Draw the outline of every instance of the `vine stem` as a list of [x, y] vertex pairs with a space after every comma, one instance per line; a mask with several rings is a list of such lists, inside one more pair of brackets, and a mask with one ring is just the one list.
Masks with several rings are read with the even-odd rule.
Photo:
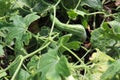
[[26, 59], [34, 55], [38, 52], [42, 50], [48, 46], [51, 42], [48, 42], [47, 44], [42, 47], [41, 47], [33, 52], [25, 56], [24, 55], [24, 59]]
[[47, 44], [42, 47], [41, 47], [33, 52], [25, 56], [20, 56], [21, 61], [20, 62], [16, 70], [11, 79], [11, 80], [15, 80], [15, 78], [17, 75], [23, 63], [23, 61], [29, 57], [33, 56], [33, 55], [47, 47], [51, 42], [48, 42]]
[[57, 0], [59, 1], [55, 4], [55, 8], [61, 1], [62, 0]]
[[[48, 46], [51, 42], [51, 39], [50, 41], [46, 40], [45, 42], [47, 42], [43, 47], [43, 45], [38, 49], [31, 53], [26, 55], [25, 57], [24, 55], [24, 59], [26, 59], [34, 55], [38, 52], [42, 50]], [[51, 38], [52, 40], [57, 36], [59, 35], [57, 34], [55, 35]]]
[[82, 0], [79, 0], [75, 8], [75, 11], [77, 9], [81, 1]]
[[[48, 46], [51, 42], [52, 41], [46, 40], [44, 44], [38, 49], [29, 54], [28, 54], [25, 56], [19, 55], [21, 56], [19, 56], [21, 60], [16, 70], [11, 79], [11, 80], [15, 80], [15, 78], [19, 71], [22, 65], [24, 60], [34, 55], [42, 50]], [[5, 69], [0, 71], [0, 73], [4, 72], [11, 68], [13, 64], [14, 66], [16, 61], [14, 61], [12, 65], [9, 66]], [[57, 36], [59, 35], [57, 34], [55, 35], [50, 39], [53, 39]], [[17, 60], [18, 60], [18, 59], [17, 58]]]
[[59, 1], [53, 6], [54, 13], [54, 17], [51, 28], [49, 35], [50, 38], [51, 36], [54, 28], [55, 22], [56, 10], [57, 5], [59, 4], [61, 0], [57, 0]]
[[54, 28], [55, 22], [56, 11], [56, 7], [55, 6], [53, 7], [54, 13], [53, 18], [54, 16], [51, 28], [49, 35], [50, 38], [52, 34]]
[[24, 60], [23, 56], [21, 54], [20, 58], [21, 60], [16, 70], [11, 79], [11, 80], [15, 80], [15, 78], [17, 75], [17, 74], [19, 71], [21, 67]]
[[73, 56], [77, 58], [80, 63], [81, 61], [81, 64], [84, 64], [84, 62], [72, 51], [68, 48], [66, 46], [62, 45], [63, 48], [70, 52]]
[[80, 59], [84, 59], [86, 56], [86, 55], [92, 50], [91, 49], [87, 50], [87, 51], [83, 57]]
[[95, 12], [87, 14], [84, 14], [89, 16], [90, 15], [102, 14], [105, 15], [105, 13], [103, 12]]

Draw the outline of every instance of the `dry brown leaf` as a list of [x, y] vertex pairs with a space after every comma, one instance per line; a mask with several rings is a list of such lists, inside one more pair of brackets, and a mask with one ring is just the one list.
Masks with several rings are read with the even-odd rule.
[[116, 0], [115, 4], [116, 6], [120, 6], [120, 0]]

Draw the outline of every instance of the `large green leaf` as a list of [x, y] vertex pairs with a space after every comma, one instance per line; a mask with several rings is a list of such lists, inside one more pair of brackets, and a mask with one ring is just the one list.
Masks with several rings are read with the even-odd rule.
[[[15, 45], [16, 49], [21, 50], [21, 49], [23, 46], [23, 42], [28, 43], [30, 42], [28, 42], [31, 37], [29, 32], [28, 34], [27, 31], [27, 30], [30, 24], [31, 23], [39, 18], [38, 14], [37, 16], [36, 13], [32, 13], [28, 15], [23, 18], [22, 16], [16, 15], [10, 18], [10, 20], [14, 21], [13, 22], [13, 26], [9, 27], [8, 28], [8, 35], [6, 37], [6, 43], [9, 44], [14, 40], [15, 40]], [[28, 40], [27, 42], [25, 41]]]
[[[100, 50], [105, 51], [108, 49], [105, 47], [109, 46], [113, 46], [111, 45], [114, 44], [114, 40], [112, 39], [108, 39], [110, 38], [106, 35], [107, 31], [106, 33], [102, 28], [97, 28], [99, 29], [96, 29], [91, 33], [92, 37], [91, 35], [91, 40], [92, 46], [93, 46], [100, 49]], [[109, 32], [110, 32], [110, 31], [109, 30]]]
[[108, 25], [104, 24], [103, 27], [101, 27], [97, 29], [96, 29], [90, 34], [92, 35], [91, 38], [91, 42], [93, 47], [95, 48], [99, 48], [100, 50], [106, 52], [107, 54], [109, 50], [110, 51], [113, 52], [111, 54], [115, 53], [114, 54], [115, 57], [116, 53], [118, 57], [119, 51], [120, 49], [118, 49], [119, 47], [120, 39], [119, 41], [119, 36], [115, 34], [113, 28], [109, 28]]
[[82, 4], [81, 2], [82, 5], [86, 5], [95, 9], [100, 10], [102, 9], [102, 2], [99, 0], [82, 0]]
[[64, 77], [68, 77], [70, 75], [70, 71], [68, 65], [68, 63], [65, 57], [64, 56], [60, 57], [58, 55], [58, 49], [57, 48], [55, 49], [49, 49], [47, 53], [42, 55], [40, 59], [39, 67], [39, 71], [41, 72], [40, 80], [62, 80], [61, 77], [61, 76]]
[[[33, 12], [38, 12], [39, 14], [41, 14], [41, 15], [45, 15], [46, 12], [49, 11], [52, 7], [53, 4], [51, 4], [44, 1], [44, 0], [17, 0], [14, 6], [14, 9], [19, 9], [20, 10], [19, 8], [23, 8], [24, 9], [22, 12], [25, 12], [25, 11], [31, 12], [32, 10]], [[20, 11], [21, 12], [21, 11]]]
[[[112, 63], [108, 69], [106, 71], [101, 77], [101, 80], [110, 80], [116, 75], [117, 75], [118, 72], [120, 72], [120, 59], [117, 60], [113, 63]], [[120, 78], [116, 79], [119, 80], [119, 79]]]

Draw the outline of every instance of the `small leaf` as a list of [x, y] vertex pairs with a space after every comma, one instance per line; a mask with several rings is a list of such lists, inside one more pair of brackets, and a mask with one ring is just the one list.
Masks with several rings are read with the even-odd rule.
[[4, 69], [0, 70], [0, 79], [8, 74], [2, 70]]
[[114, 33], [116, 34], [120, 34], [120, 22], [116, 21], [112, 21], [108, 22], [113, 29]]
[[84, 16], [86, 13], [82, 11], [78, 10], [72, 10], [72, 9], [67, 12], [69, 18], [75, 20], [77, 17], [79, 15], [83, 17], [84, 17]]
[[30, 60], [27, 65], [27, 67], [30, 73], [33, 75], [37, 73], [37, 66], [39, 62], [39, 58], [40, 59], [38, 56], [34, 55]]
[[40, 16], [36, 15], [35, 11], [34, 13], [32, 13], [24, 17], [25, 25], [26, 23], [27, 27], [34, 21], [40, 18]]
[[80, 48], [81, 44], [79, 41], [70, 41], [72, 42], [67, 42], [69, 43], [64, 44], [67, 48], [71, 49], [76, 50]]
[[72, 35], [73, 34], [68, 34], [63, 36], [59, 39], [58, 43], [60, 43], [60, 45], [61, 45], [68, 42], [70, 38]]
[[62, 45], [63, 45], [70, 49], [76, 50], [80, 48], [81, 43], [78, 41], [70, 41], [69, 43], [70, 37], [73, 35], [69, 34], [63, 36], [59, 39], [58, 43], [60, 47], [59, 49], [62, 54], [65, 50], [66, 51], [67, 50], [63, 48]]
[[40, 35], [43, 36], [48, 36], [49, 32], [50, 32], [50, 28], [47, 26], [43, 26], [42, 28], [41, 26]]
[[69, 10], [67, 13], [69, 18], [75, 20], [76, 20], [76, 19], [78, 15], [74, 10]]

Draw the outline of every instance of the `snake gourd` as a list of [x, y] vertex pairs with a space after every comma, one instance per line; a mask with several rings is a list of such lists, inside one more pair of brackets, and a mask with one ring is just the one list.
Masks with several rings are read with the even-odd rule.
[[54, 17], [51, 13], [50, 18], [52, 22], [55, 18], [55, 22], [54, 23], [56, 28], [60, 29], [60, 30], [68, 32], [73, 34], [74, 35], [75, 35], [81, 39], [79, 40], [85, 41], [87, 36], [86, 33], [85, 29], [82, 25], [78, 24], [67, 24], [63, 23], [56, 18], [56, 16], [54, 19]]

